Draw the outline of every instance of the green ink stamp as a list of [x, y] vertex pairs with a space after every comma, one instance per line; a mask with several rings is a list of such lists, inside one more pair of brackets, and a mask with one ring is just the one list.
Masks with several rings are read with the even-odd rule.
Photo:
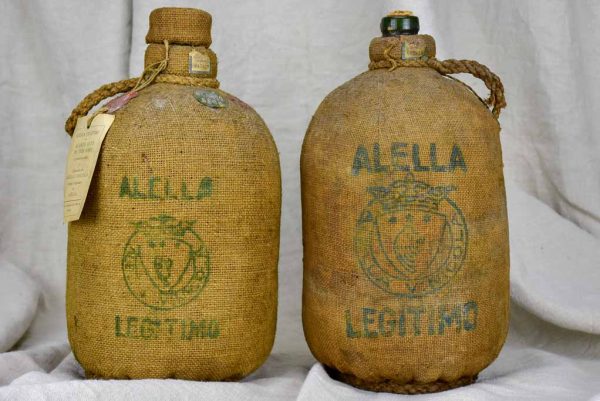
[[208, 107], [213, 108], [224, 108], [228, 106], [228, 101], [222, 96], [217, 92], [213, 90], [203, 89], [199, 89], [194, 92], [194, 96], [198, 102]]
[[168, 310], [183, 306], [198, 297], [209, 279], [210, 267], [210, 255], [204, 243], [199, 236], [193, 229], [194, 222], [181, 221], [169, 216], [161, 215], [147, 220], [134, 223], [135, 229], [125, 245], [122, 260], [122, 270], [126, 284], [131, 294], [143, 304], [155, 310]]
[[418, 297], [430, 294], [445, 286], [461, 268], [466, 257], [468, 240], [468, 231], [465, 219], [460, 209], [449, 197], [449, 193], [457, 189], [453, 186], [444, 186], [434, 187], [424, 182], [418, 181], [409, 173], [404, 179], [395, 181], [390, 186], [370, 187], [368, 191], [372, 197], [367, 206], [360, 214], [356, 225], [355, 248], [359, 265], [368, 278], [379, 288], [398, 297]]

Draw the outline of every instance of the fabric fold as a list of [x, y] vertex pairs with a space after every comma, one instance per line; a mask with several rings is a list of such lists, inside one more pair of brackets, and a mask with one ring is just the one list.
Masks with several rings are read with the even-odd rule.
[[511, 260], [511, 294], [515, 302], [539, 317], [558, 326], [593, 334], [600, 334], [600, 241], [584, 230], [563, 217], [539, 200], [514, 185], [508, 185], [507, 189], [510, 232]]
[[35, 316], [40, 295], [40, 290], [38, 285], [24, 272], [6, 261], [0, 261], [0, 292], [0, 352], [6, 351], [13, 347], [26, 331], [29, 327]]

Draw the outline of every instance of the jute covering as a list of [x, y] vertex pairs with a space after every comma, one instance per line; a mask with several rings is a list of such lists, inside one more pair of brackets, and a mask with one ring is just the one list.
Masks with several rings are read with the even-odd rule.
[[[210, 49], [203, 47], [174, 45], [169, 47], [169, 61], [163, 73], [184, 76], [189, 76], [189, 55], [191, 51], [195, 50], [200, 53], [205, 54], [210, 60], [210, 70], [208, 73], [196, 74], [191, 74], [194, 76], [210, 78], [216, 78], [218, 65], [216, 54]], [[147, 66], [158, 62], [164, 58], [165, 48], [163, 44], [148, 44], [145, 54], [145, 65]]]
[[[275, 334], [277, 299], [277, 271], [281, 190], [278, 154], [273, 140], [262, 119], [248, 105], [231, 95], [215, 88], [217, 82], [185, 76], [187, 66], [167, 64], [166, 73], [162, 72], [116, 113], [116, 118], [104, 141], [81, 220], [69, 224], [67, 296], [67, 316], [69, 339], [75, 356], [90, 377], [115, 378], [174, 378], [200, 380], [234, 380], [244, 377], [263, 363], [271, 349]], [[130, 90], [135, 79], [105, 86], [88, 97], [90, 101], [74, 110], [75, 116], [103, 97]], [[182, 46], [173, 46], [169, 60], [178, 55]], [[200, 36], [208, 37], [209, 22]], [[154, 57], [151, 44], [146, 59]], [[165, 46], [161, 46], [163, 58], [167, 52]]]
[[[474, 382], [478, 373], [495, 359], [505, 340], [508, 327], [509, 299], [509, 256], [507, 217], [498, 121], [495, 117], [505, 105], [502, 85], [498, 77], [476, 61], [436, 60], [434, 39], [417, 35], [404, 38], [376, 38], [371, 44], [371, 69], [342, 85], [324, 99], [313, 118], [304, 141], [301, 162], [304, 256], [303, 321], [306, 339], [314, 356], [331, 370], [333, 376], [358, 387], [380, 392], [417, 393], [440, 391]], [[464, 84], [441, 74], [467, 71], [483, 79], [491, 92], [489, 103], [494, 113]], [[427, 43], [427, 57], [419, 60], [403, 60], [398, 46], [405, 40], [420, 40]]]
[[392, 37], [386, 37], [374, 38], [371, 42], [369, 49], [369, 56], [372, 61], [378, 61], [387, 59], [388, 55], [393, 59], [401, 59], [406, 52], [406, 45], [422, 49], [422, 54], [423, 58], [430, 58], [435, 57], [436, 51], [436, 46], [435, 41], [431, 35], [407, 35], [406, 36]]
[[212, 44], [211, 34], [212, 16], [208, 13], [199, 9], [166, 7], [153, 10], [150, 15], [150, 26], [146, 38], [146, 43], [150, 44], [153, 43], [162, 44], [165, 39], [173, 44], [180, 44], [194, 46], [203, 46], [208, 47]]

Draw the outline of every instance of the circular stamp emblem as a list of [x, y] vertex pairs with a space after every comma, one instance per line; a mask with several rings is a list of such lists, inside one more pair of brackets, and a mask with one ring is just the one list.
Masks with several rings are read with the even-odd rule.
[[395, 181], [388, 186], [367, 188], [371, 198], [367, 206], [360, 214], [356, 225], [355, 247], [359, 265], [368, 278], [378, 287], [391, 294], [401, 297], [417, 297], [430, 294], [445, 286], [461, 268], [466, 256], [468, 241], [468, 231], [465, 219], [460, 209], [449, 197], [449, 193], [457, 189], [452, 186], [442, 186], [434, 187], [415, 179], [411, 174], [404, 179]]
[[210, 256], [205, 244], [193, 229], [194, 222], [181, 221], [169, 216], [161, 215], [147, 220], [134, 223], [135, 229], [125, 245], [122, 260], [122, 270], [127, 287], [133, 296], [145, 305], [153, 309], [162, 310], [168, 310], [182, 306], [190, 302], [198, 296], [208, 281], [210, 270]]

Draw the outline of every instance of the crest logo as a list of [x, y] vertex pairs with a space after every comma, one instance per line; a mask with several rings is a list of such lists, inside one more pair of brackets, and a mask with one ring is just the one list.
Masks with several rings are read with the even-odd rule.
[[143, 304], [155, 310], [170, 310], [187, 304], [198, 296], [208, 281], [210, 270], [210, 256], [205, 244], [193, 229], [194, 222], [186, 221], [181, 221], [169, 216], [161, 215], [147, 220], [134, 223], [135, 230], [126, 243], [122, 259], [122, 269], [125, 281], [131, 294]]
[[414, 297], [425, 296], [438, 290], [449, 282], [461, 268], [467, 253], [468, 231], [465, 219], [457, 205], [449, 197], [449, 193], [457, 189], [452, 186], [446, 187], [442, 186], [434, 187], [417, 180], [410, 174], [402, 180], [395, 181], [388, 187], [369, 187], [367, 190], [372, 197], [367, 206], [360, 214], [356, 228], [355, 247], [360, 267], [375, 285], [387, 292], [400, 297]]

